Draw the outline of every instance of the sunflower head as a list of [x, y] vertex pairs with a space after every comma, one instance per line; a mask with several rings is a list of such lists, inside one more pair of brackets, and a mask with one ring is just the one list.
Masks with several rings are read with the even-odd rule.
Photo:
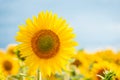
[[19, 43], [20, 42], [22, 43], [17, 46], [19, 47], [17, 47], [23, 57], [26, 57], [26, 61], [25, 59], [26, 65], [28, 65], [29, 66], [31, 71], [35, 71], [39, 68], [42, 74], [47, 76], [51, 74], [53, 74], [57, 72], [61, 72], [62, 69], [65, 69], [66, 65], [73, 54], [74, 52], [75, 54], [75, 50], [74, 46], [76, 46], [76, 42], [73, 39], [75, 36], [72, 31], [72, 28], [69, 28], [69, 26], [64, 19], [60, 18], [55, 14], [52, 14], [52, 12], [40, 12], [38, 16], [38, 17], [33, 16], [33, 20], [27, 19], [26, 24], [20, 26], [20, 32], [19, 30], [17, 37], [16, 35], [16, 39]]
[[119, 53], [115, 54], [115, 56], [113, 62], [115, 64], [117, 64], [115, 65], [119, 67], [120, 65], [120, 54]]
[[[101, 80], [101, 77], [99, 76], [106, 77], [106, 76], [105, 72], [111, 72], [116, 74], [116, 69], [115, 71], [116, 67], [114, 64], [111, 64], [107, 62], [102, 62], [100, 63], [94, 64], [93, 68], [92, 69], [92, 75], [93, 73], [92, 78], [94, 80]], [[107, 75], [108, 75], [108, 74], [107, 73]]]
[[89, 61], [90, 59], [86, 51], [84, 50], [80, 51], [78, 51], [78, 53], [74, 55], [75, 60], [73, 61], [72, 65], [76, 65], [75, 66], [77, 69], [76, 68], [77, 72], [79, 71], [79, 74], [81, 74], [85, 77], [88, 78], [92, 77], [91, 76], [89, 69], [90, 62]]
[[[111, 49], [108, 49], [104, 50], [96, 52], [96, 54], [95, 55], [100, 58], [104, 60], [104, 61], [111, 62], [114, 60], [115, 54], [114, 55], [115, 52]], [[108, 55], [109, 55], [109, 56], [108, 57]]]
[[16, 54], [15, 53], [16, 44], [9, 44], [7, 47], [6, 53], [12, 55], [12, 56]]
[[16, 74], [18, 72], [19, 68], [19, 64], [16, 58], [13, 57], [7, 54], [4, 54], [0, 59], [0, 67], [2, 71], [5, 75], [5, 76], [10, 75]]
[[87, 62], [88, 56], [84, 50], [80, 51], [79, 50], [77, 54], [75, 54], [73, 58], [75, 59], [73, 63], [71, 63], [77, 67], [85, 67], [83, 68], [88, 67], [89, 63]]

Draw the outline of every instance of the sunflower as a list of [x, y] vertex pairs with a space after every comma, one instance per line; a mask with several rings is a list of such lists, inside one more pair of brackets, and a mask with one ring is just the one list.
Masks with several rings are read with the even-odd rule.
[[120, 53], [117, 54], [116, 53], [113, 61], [113, 63], [115, 63], [119, 68], [120, 66]]
[[116, 68], [116, 73], [115, 80], [120, 80], [120, 68]]
[[72, 55], [75, 51], [74, 45], [75, 46], [76, 46], [76, 42], [73, 39], [75, 36], [72, 31], [74, 30], [71, 28], [69, 28], [69, 26], [66, 22], [66, 20], [61, 19], [63, 18], [58, 18], [58, 17], [55, 13], [53, 16], [52, 12], [40, 12], [38, 16], [38, 17], [33, 16], [33, 20], [27, 19], [26, 21], [26, 25], [22, 25], [18, 28], [20, 28], [20, 31], [16, 34], [18, 34], [16, 37], [16, 41], [21, 42], [18, 46], [18, 51], [19, 49], [23, 57], [26, 57], [25, 63], [29, 66], [29, 70], [33, 72], [34, 70], [34, 72], [38, 69], [40, 69], [42, 76], [45, 76], [53, 74], [57, 72], [61, 72], [62, 69], [65, 69], [66, 66], [65, 66], [68, 62]]
[[[105, 50], [96, 52], [96, 54], [95, 55], [108, 62], [113, 62], [115, 55], [113, 50], [111, 49], [107, 49]], [[108, 55], [109, 55], [109, 56], [108, 57]]]
[[12, 57], [12, 56], [5, 54], [1, 56], [0, 61], [0, 68], [4, 74], [5, 76], [10, 75], [16, 74], [18, 72], [19, 68], [19, 64], [17, 59]]
[[12, 55], [12, 56], [16, 54], [15, 53], [16, 44], [9, 44], [7, 47], [6, 53]]
[[107, 71], [111, 71], [115, 73], [116, 75], [116, 66], [113, 64], [111, 64], [107, 62], [100, 62], [102, 63], [95, 64], [92, 69], [92, 80], [101, 80], [100, 76], [105, 77], [105, 74], [103, 74]]
[[90, 78], [91, 76], [89, 70], [89, 68], [90, 62], [88, 61], [89, 59], [88, 55], [85, 50], [81, 50], [83, 51], [79, 51], [74, 57], [75, 59], [73, 63], [71, 64], [74, 65], [78, 68], [76, 70], [78, 71], [79, 69], [80, 74], [81, 74], [86, 78]]

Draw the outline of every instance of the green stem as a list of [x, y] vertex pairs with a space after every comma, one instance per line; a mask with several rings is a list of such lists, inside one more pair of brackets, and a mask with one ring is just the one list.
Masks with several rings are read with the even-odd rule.
[[20, 80], [24, 80], [24, 76], [22, 75], [20, 75]]
[[39, 69], [37, 71], [37, 80], [42, 80], [41, 77], [41, 73]]

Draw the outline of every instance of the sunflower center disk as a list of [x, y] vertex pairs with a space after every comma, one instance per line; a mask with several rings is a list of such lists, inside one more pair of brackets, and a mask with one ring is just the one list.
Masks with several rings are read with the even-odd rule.
[[77, 67], [81, 66], [83, 64], [78, 60], [76, 59], [72, 64], [76, 66]]
[[50, 58], [56, 55], [59, 50], [60, 42], [58, 37], [53, 31], [49, 30], [41, 30], [34, 34], [34, 38], [33, 36], [31, 43], [32, 43], [32, 48], [34, 52], [38, 57], [43, 58]]
[[10, 71], [12, 69], [12, 65], [11, 62], [7, 61], [6, 60], [3, 64], [3, 66], [6, 71]]
[[54, 39], [53, 40], [52, 36], [48, 35], [44, 35], [43, 37], [42, 34], [39, 38], [37, 46], [38, 46], [39, 50], [43, 52], [47, 52], [51, 50], [54, 46], [54, 41], [53, 43]]

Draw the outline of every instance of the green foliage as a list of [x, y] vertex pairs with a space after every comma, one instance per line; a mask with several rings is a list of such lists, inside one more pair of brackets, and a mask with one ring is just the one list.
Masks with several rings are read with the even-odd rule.
[[98, 75], [101, 79], [102, 80], [114, 80], [115, 74], [114, 72], [110, 71], [105, 71], [104, 74], [104, 76]]

